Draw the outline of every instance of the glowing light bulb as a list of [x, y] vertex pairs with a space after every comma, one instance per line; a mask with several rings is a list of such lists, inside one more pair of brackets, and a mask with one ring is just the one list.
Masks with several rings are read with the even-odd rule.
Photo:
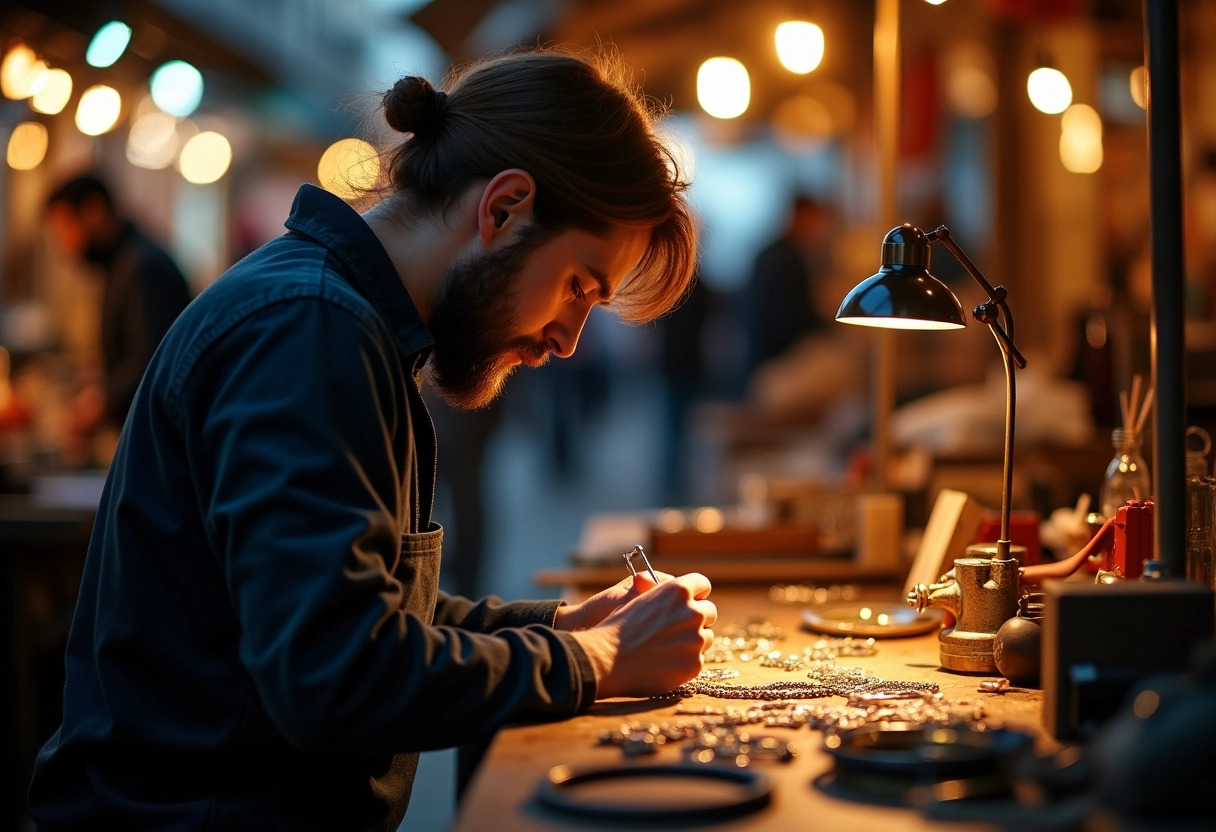
[[806, 74], [817, 68], [821, 62], [824, 55], [825, 46], [824, 33], [818, 25], [803, 21], [787, 21], [778, 25], [775, 35], [775, 41], [778, 58], [786, 69], [798, 74]]
[[1041, 67], [1031, 72], [1027, 80], [1027, 91], [1032, 104], [1043, 113], [1050, 114], [1062, 113], [1072, 103], [1072, 90], [1067, 78], [1063, 73], [1056, 69], [1048, 67]]
[[700, 105], [709, 115], [722, 119], [734, 118], [745, 112], [750, 102], [750, 81], [748, 73], [743, 64], [736, 59], [725, 57], [714, 57], [705, 61], [698, 70], [697, 83], [697, 94]]

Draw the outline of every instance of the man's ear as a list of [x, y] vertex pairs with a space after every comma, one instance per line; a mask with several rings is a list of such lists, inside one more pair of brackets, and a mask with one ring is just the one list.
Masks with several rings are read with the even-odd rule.
[[514, 233], [516, 228], [531, 220], [535, 201], [536, 183], [529, 173], [520, 169], [507, 169], [495, 175], [484, 188], [477, 210], [478, 231], [482, 242], [488, 244], [498, 236]]

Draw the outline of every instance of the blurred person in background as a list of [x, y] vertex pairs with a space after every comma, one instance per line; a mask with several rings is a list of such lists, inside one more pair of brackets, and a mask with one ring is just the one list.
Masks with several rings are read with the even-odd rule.
[[100, 379], [85, 383], [72, 398], [67, 427], [74, 435], [87, 436], [107, 428], [118, 431], [123, 425], [148, 362], [167, 330], [192, 298], [188, 283], [172, 257], [117, 208], [109, 186], [96, 175], [83, 175], [63, 183], [48, 197], [45, 215], [48, 228], [62, 252], [98, 268], [103, 279], [99, 328]]
[[784, 354], [805, 336], [820, 333], [827, 327], [827, 320], [814, 303], [817, 285], [832, 269], [830, 238], [832, 217], [828, 207], [810, 196], [799, 194], [792, 199], [783, 231], [756, 255], [745, 296], [744, 309], [748, 372], [753, 371], [761, 364]]
[[201, 293], [170, 329], [139, 388], [110, 470], [92, 536], [67, 652], [63, 723], [39, 754], [30, 791], [30, 813], [38, 829], [394, 830], [406, 811], [419, 751], [482, 743], [506, 722], [578, 715], [599, 698], [658, 695], [697, 675], [717, 614], [703, 575], [627, 578], [582, 602], [472, 600], [438, 591], [443, 530], [431, 520], [436, 466], [436, 436], [420, 390], [423, 368], [450, 404], [471, 409], [491, 403], [514, 368], [571, 356], [591, 308], [606, 305], [638, 323], [663, 315], [686, 294], [696, 260], [696, 232], [679, 166], [654, 132], [655, 113], [619, 63], [546, 51], [518, 53], [462, 68], [437, 89], [422, 77], [402, 77], [382, 99], [387, 125], [407, 137], [388, 152], [386, 198], [362, 216], [336, 195], [305, 184], [297, 193], [285, 234], [249, 255]]

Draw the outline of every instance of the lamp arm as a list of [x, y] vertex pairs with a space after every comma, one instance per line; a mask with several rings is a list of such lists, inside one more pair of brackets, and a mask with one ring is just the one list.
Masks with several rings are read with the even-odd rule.
[[[1020, 368], [1026, 367], [1026, 360], [1014, 344], [1014, 323], [1012, 314], [1006, 301], [1007, 291], [1003, 286], [993, 286], [982, 274], [952, 237], [947, 226], [943, 225], [925, 235], [930, 243], [937, 241], [946, 247], [974, 280], [978, 283], [988, 296], [988, 302], [976, 307], [973, 314], [976, 320], [993, 328], [994, 333], [1001, 342], [1003, 352], [1009, 351], [1015, 364]], [[994, 308], [998, 309], [1005, 322], [1004, 329], [999, 325]]]
[[[997, 557], [1005, 561], [1011, 557], [1010, 522], [1010, 510], [1012, 494], [1012, 470], [1016, 405], [1015, 367], [1024, 368], [1027, 362], [1013, 341], [1014, 324], [1012, 315], [1006, 300], [1007, 292], [1003, 286], [992, 286], [952, 238], [947, 227], [943, 225], [925, 235], [928, 240], [941, 242], [988, 295], [989, 301], [976, 307], [973, 313], [976, 320], [987, 325], [992, 332], [1004, 359], [1007, 392], [1006, 403], [1000, 540], [997, 541]], [[1000, 325], [1000, 318], [1005, 320], [1005, 328]]]

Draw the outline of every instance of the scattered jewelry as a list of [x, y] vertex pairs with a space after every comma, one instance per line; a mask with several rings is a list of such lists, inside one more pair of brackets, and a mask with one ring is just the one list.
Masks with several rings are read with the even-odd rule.
[[877, 651], [875, 638], [855, 639], [848, 637], [842, 639], [834, 638], [821, 638], [812, 645], [803, 649], [801, 653], [784, 655], [778, 650], [770, 651], [759, 658], [759, 665], [767, 667], [775, 667], [790, 671], [804, 669], [811, 666], [816, 662], [834, 659], [838, 657], [860, 657], [876, 655]]
[[[708, 763], [725, 759], [742, 768], [761, 758], [787, 762], [797, 754], [796, 747], [778, 738], [754, 735], [744, 729], [747, 725], [773, 729], [797, 729], [804, 726], [833, 733], [883, 721], [920, 725], [964, 726], [979, 730], [1000, 727], [987, 722], [984, 707], [966, 700], [947, 702], [935, 681], [884, 680], [860, 668], [837, 664], [837, 658], [872, 656], [878, 652], [875, 639], [821, 637], [800, 652], [785, 653], [775, 647], [785, 632], [764, 619], [747, 619], [723, 629], [703, 658], [706, 663], [745, 662], [756, 661], [760, 666], [788, 671], [806, 671], [807, 681], [779, 681], [754, 685], [730, 684], [741, 675], [735, 668], [706, 667], [697, 677], [656, 699], [680, 700], [699, 694], [726, 700], [754, 700], [743, 708], [718, 703], [701, 705], [679, 702], [676, 706], [676, 720], [657, 723], [625, 723], [600, 735], [599, 744], [618, 746], [627, 757], [655, 754], [666, 744], [680, 742], [689, 761]], [[1005, 692], [1009, 682], [981, 682], [980, 692]], [[844, 697], [844, 704], [804, 702], [832, 696]]]
[[[732, 756], [740, 766], [739, 754], [782, 757], [779, 749], [766, 742], [759, 744], [760, 753], [751, 753], [757, 744], [750, 734], [739, 729], [754, 725], [769, 729], [798, 729], [802, 727], [833, 733], [882, 722], [895, 722], [919, 725], [965, 726], [975, 730], [990, 730], [1001, 726], [988, 721], [983, 705], [973, 705], [967, 701], [949, 702], [940, 692], [884, 690], [857, 693], [848, 697], [845, 704], [806, 704], [789, 701], [762, 702], [744, 708], [716, 705], [698, 707], [681, 705], [676, 709], [677, 720], [654, 723], [624, 723], [613, 730], [601, 732], [598, 744], [618, 746], [627, 757], [655, 754], [665, 744], [683, 742], [694, 758], [703, 762], [718, 757]], [[702, 753], [719, 747], [730, 746], [750, 743], [749, 751]], [[794, 749], [786, 749], [792, 757]]]
[[712, 672], [707, 676], [705, 670], [692, 680], [676, 688], [663, 698], [679, 698], [700, 694], [725, 699], [781, 700], [812, 699], [836, 695], [844, 696], [865, 691], [925, 691], [936, 692], [940, 689], [937, 683], [925, 681], [899, 681], [885, 680], [868, 673], [861, 668], [837, 666], [832, 659], [810, 661], [809, 665], [808, 682], [782, 681], [750, 686], [725, 684]]
[[770, 641], [779, 641], [785, 637], [784, 629], [765, 619], [759, 618], [747, 618], [734, 623], [721, 629], [721, 635], [726, 638], [732, 639], [762, 639]]
[[763, 619], [747, 619], [722, 629], [703, 657], [705, 663], [723, 663], [736, 660], [746, 662], [757, 660], [764, 666], [782, 668], [788, 671], [803, 669], [809, 662], [846, 656], [853, 657], [871, 656], [877, 654], [877, 643], [872, 637], [866, 639], [823, 637], [797, 654], [783, 655], [776, 647], [776, 643], [785, 638], [783, 629]]
[[754, 736], [748, 733], [735, 730], [717, 729], [699, 733], [686, 743], [683, 750], [690, 760], [703, 763], [710, 763], [720, 759], [730, 760], [737, 767], [742, 768], [759, 759], [773, 760], [784, 763], [790, 762], [799, 752], [796, 745], [772, 736]]
[[773, 602], [785, 604], [806, 604], [842, 600], [846, 601], [855, 599], [859, 593], [860, 589], [858, 584], [851, 584], [822, 586], [799, 584], [778, 584], [770, 587], [769, 596]]

